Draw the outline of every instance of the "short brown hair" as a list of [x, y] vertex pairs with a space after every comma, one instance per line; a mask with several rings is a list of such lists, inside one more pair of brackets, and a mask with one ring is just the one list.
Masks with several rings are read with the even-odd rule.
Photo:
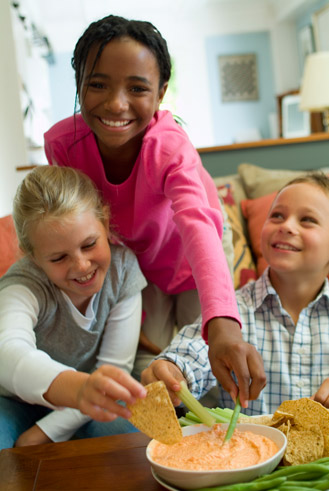
[[310, 172], [306, 174], [303, 176], [298, 177], [291, 180], [281, 188], [279, 192], [284, 189], [288, 186], [295, 184], [304, 183], [312, 184], [315, 185], [321, 189], [326, 193], [329, 194], [329, 178], [326, 174], [321, 171], [318, 171], [314, 172]]

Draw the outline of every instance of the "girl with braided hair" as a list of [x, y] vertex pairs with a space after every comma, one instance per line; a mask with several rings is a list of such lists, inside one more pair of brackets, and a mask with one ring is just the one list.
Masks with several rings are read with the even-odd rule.
[[54, 125], [45, 135], [45, 151], [50, 165], [71, 166], [87, 174], [94, 182], [111, 208], [113, 225], [120, 240], [134, 251], [148, 283], [143, 292], [143, 308], [146, 315], [142, 327], [141, 345], [136, 358], [134, 374], [137, 378], [152, 358], [168, 345], [174, 334], [174, 330], [192, 322], [202, 313], [202, 333], [209, 346], [209, 355], [214, 374], [234, 399], [239, 388], [231, 375], [234, 371], [239, 387], [241, 404], [246, 407], [248, 399], [255, 399], [266, 382], [261, 359], [256, 350], [243, 341], [233, 285], [222, 242], [223, 216], [213, 180], [203, 167], [199, 156], [183, 129], [175, 122], [170, 112], [158, 110], [167, 89], [171, 71], [171, 64], [166, 41], [151, 23], [110, 15], [91, 24], [77, 42], [72, 59], [81, 114], [76, 114]]

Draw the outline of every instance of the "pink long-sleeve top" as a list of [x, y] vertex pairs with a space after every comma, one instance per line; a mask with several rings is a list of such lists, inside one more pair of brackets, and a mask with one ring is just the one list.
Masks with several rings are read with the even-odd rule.
[[[112, 228], [127, 246], [135, 252], [146, 279], [156, 284], [164, 293], [173, 294], [197, 287], [202, 310], [203, 328], [212, 317], [230, 317], [240, 322], [233, 285], [221, 242], [223, 223], [216, 187], [211, 177], [202, 165], [200, 157], [183, 129], [174, 121], [169, 111], [158, 111], [147, 127], [140, 152], [130, 176], [122, 184], [112, 184], [107, 179], [95, 137], [80, 115], [62, 120], [45, 133], [45, 153], [50, 164], [68, 166], [81, 170], [91, 178], [110, 204]], [[207, 332], [203, 329], [203, 336], [207, 341]]]

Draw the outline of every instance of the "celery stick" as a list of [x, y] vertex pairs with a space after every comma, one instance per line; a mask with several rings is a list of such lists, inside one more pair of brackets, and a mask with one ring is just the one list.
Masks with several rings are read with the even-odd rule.
[[210, 409], [206, 408], [213, 417], [215, 418], [217, 424], [218, 423], [226, 423], [230, 421], [230, 415], [222, 415], [218, 413], [218, 412], [213, 409]]
[[228, 441], [229, 441], [233, 434], [239, 417], [241, 408], [240, 400], [238, 395], [236, 399], [235, 407], [232, 416], [226, 433], [224, 439], [224, 443]]
[[[233, 413], [233, 410], [229, 408], [211, 408], [205, 407], [204, 409], [210, 413], [215, 419], [215, 423], [229, 423]], [[181, 426], [193, 425], [191, 424], [202, 423], [199, 417], [195, 415], [192, 411], [188, 411], [184, 417], [178, 418]], [[241, 422], [243, 417], [243, 422], [248, 422], [250, 417], [240, 412], [239, 422]]]
[[180, 391], [177, 392], [177, 395], [187, 408], [200, 418], [200, 421], [206, 425], [211, 427], [215, 423], [215, 419], [209, 413], [194, 397], [189, 391], [185, 382], [181, 381], [180, 383], [181, 387]]
[[201, 423], [201, 422], [200, 418], [193, 413], [194, 412], [188, 411], [185, 416], [191, 420], [192, 420], [196, 423]]
[[182, 427], [191, 425], [195, 424], [195, 421], [193, 421], [185, 417], [180, 417], [178, 421], [179, 421], [179, 422]]

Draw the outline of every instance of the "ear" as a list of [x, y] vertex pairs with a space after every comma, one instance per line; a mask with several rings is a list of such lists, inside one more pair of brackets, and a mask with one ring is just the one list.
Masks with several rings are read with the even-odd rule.
[[158, 100], [159, 99], [158, 105], [160, 106], [165, 95], [166, 91], [168, 87], [168, 82], [165, 82], [159, 90]]

